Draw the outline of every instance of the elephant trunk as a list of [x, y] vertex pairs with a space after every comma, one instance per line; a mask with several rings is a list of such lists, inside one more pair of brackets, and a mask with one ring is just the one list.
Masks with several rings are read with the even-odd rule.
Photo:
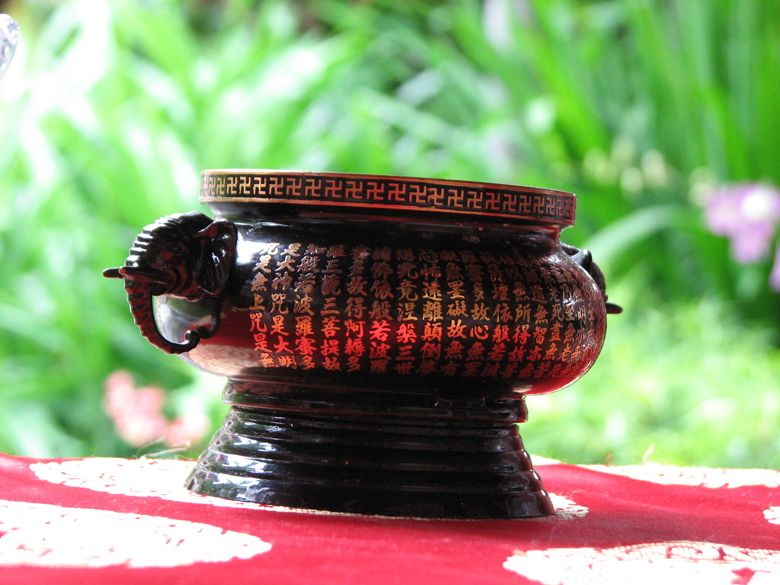
[[146, 285], [147, 284], [125, 277], [125, 287], [130, 308], [135, 322], [142, 334], [150, 343], [168, 354], [180, 354], [192, 350], [199, 342], [202, 336], [199, 330], [188, 330], [184, 336], [184, 344], [174, 343], [164, 338], [159, 331], [154, 317], [153, 296]]

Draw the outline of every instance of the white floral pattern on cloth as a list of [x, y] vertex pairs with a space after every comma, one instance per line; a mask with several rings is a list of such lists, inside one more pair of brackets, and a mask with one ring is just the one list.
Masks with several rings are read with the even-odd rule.
[[780, 524], [780, 506], [770, 506], [769, 508], [765, 509], [763, 513], [765, 518], [769, 523], [774, 524]]
[[548, 494], [555, 508], [555, 515], [548, 518], [566, 520], [570, 520], [580, 518], [584, 518], [588, 512], [588, 508], [577, 504], [567, 497], [552, 493]]
[[145, 459], [132, 460], [109, 458], [96, 458], [31, 464], [30, 469], [39, 479], [66, 486], [84, 488], [106, 493], [136, 497], [156, 497], [174, 502], [205, 504], [228, 507], [258, 507], [254, 504], [205, 496], [187, 490], [184, 486], [187, 476], [194, 466], [194, 462], [177, 460]]
[[[184, 486], [185, 480], [194, 465], [192, 461], [141, 459], [135, 460], [104, 458], [30, 464], [30, 469], [39, 479], [66, 486], [84, 488], [106, 493], [136, 497], [156, 497], [174, 502], [205, 504], [213, 506], [246, 508], [251, 507], [284, 511], [330, 514], [334, 513], [266, 506], [201, 495], [187, 490]], [[588, 513], [588, 509], [563, 496], [549, 494], [556, 510], [553, 519], [569, 520], [583, 517]]]
[[504, 568], [526, 578], [548, 585], [623, 585], [628, 582], [634, 585], [656, 585], [660, 583], [705, 583], [709, 585], [732, 585], [736, 583], [754, 585], [768, 585], [780, 582], [780, 551], [744, 548], [705, 542], [677, 541], [604, 548], [555, 548], [543, 550], [518, 551], [503, 564]]
[[173, 567], [205, 562], [225, 562], [234, 559], [247, 559], [271, 550], [270, 544], [254, 536], [231, 531], [207, 524], [138, 514], [0, 500], [0, 566], [22, 566], [95, 568], [111, 566], [124, 566], [133, 568], [156, 567]]
[[582, 467], [602, 472], [665, 485], [692, 486], [697, 486], [709, 488], [738, 488], [754, 486], [763, 486], [771, 488], [780, 487], [780, 471], [761, 469], [724, 469], [702, 468], [686, 468], [657, 464], [649, 464], [640, 466], [623, 466], [583, 465]]

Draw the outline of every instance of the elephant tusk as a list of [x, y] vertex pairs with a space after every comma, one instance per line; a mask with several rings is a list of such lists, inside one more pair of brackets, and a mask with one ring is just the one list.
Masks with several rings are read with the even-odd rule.
[[173, 286], [175, 282], [175, 276], [165, 271], [159, 270], [155, 270], [139, 266], [124, 266], [118, 269], [121, 278], [130, 279], [148, 285], [159, 285], [165, 290], [170, 290]]
[[130, 266], [124, 266], [122, 267], [105, 269], [102, 274], [105, 278], [125, 279], [129, 279], [147, 284], [157, 284], [165, 286], [169, 286], [175, 278], [171, 275], [163, 272], [157, 272], [151, 275], [148, 270], [142, 268]]
[[111, 268], [105, 269], [102, 273], [104, 277], [109, 278], [124, 278], [121, 272], [121, 268]]

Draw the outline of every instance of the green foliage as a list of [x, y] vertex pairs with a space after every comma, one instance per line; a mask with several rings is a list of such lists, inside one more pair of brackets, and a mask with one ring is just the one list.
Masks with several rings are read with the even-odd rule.
[[205, 168], [262, 167], [431, 176], [550, 186], [579, 193], [578, 223], [563, 239], [592, 249], [610, 281], [612, 301], [629, 305], [627, 314], [611, 319], [606, 348], [595, 368], [576, 386], [552, 397], [528, 399], [532, 418], [523, 432], [534, 452], [571, 459], [637, 461], [652, 443], [657, 457], [679, 463], [776, 466], [777, 376], [778, 297], [766, 287], [769, 266], [739, 267], [728, 256], [728, 243], [705, 231], [698, 196], [708, 185], [741, 180], [768, 180], [779, 185], [780, 119], [780, 5], [771, 0], [653, 2], [649, 0], [549, 1], [459, 0], [447, 3], [229, 1], [221, 3], [100, 1], [46, 5], [15, 2], [7, 9], [22, 24], [22, 41], [15, 60], [0, 86], [0, 414], [0, 450], [54, 456], [137, 454], [117, 437], [103, 408], [104, 381], [116, 369], [130, 370], [141, 385], [155, 383], [171, 390], [170, 415], [178, 414], [191, 397], [217, 421], [220, 379], [197, 376], [190, 368], [150, 346], [137, 334], [117, 283], [100, 277], [101, 269], [121, 264], [139, 228], [164, 214], [197, 209], [198, 172]]

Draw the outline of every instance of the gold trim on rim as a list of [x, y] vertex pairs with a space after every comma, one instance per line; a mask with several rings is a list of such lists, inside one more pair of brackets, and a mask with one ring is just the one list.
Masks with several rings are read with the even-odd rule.
[[246, 203], [281, 203], [301, 205], [359, 208], [368, 212], [375, 210], [453, 214], [460, 216], [466, 215], [475, 220], [490, 219], [494, 221], [520, 220], [540, 222], [555, 225], [570, 226], [575, 224], [576, 198], [574, 194], [556, 190], [499, 184], [422, 178], [357, 174], [262, 170], [225, 169], [221, 170], [206, 170], [201, 173], [200, 202], [205, 203], [227, 202]]

